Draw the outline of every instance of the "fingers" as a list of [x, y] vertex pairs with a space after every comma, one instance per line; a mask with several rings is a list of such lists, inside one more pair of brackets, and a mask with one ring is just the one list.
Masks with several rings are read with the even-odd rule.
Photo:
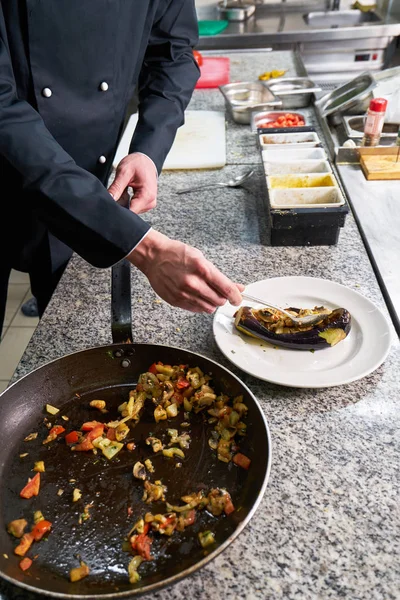
[[238, 306], [242, 301], [242, 297], [240, 291], [244, 291], [244, 287], [240, 284], [236, 284], [218, 270], [214, 265], [210, 264], [210, 270], [207, 282], [218, 294], [229, 301], [233, 305]]
[[115, 178], [108, 190], [111, 195], [115, 200], [119, 200], [121, 196], [128, 186], [131, 180], [132, 175], [130, 170], [125, 167], [123, 161], [118, 165]]
[[140, 214], [152, 209], [156, 207], [157, 203], [157, 199], [156, 194], [150, 191], [143, 189], [135, 190], [134, 195], [131, 201], [130, 210], [136, 214]]

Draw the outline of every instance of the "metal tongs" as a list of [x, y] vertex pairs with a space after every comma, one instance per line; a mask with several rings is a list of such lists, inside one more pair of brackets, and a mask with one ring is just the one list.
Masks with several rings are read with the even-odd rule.
[[245, 292], [242, 292], [241, 297], [277, 310], [281, 312], [289, 318], [291, 319], [294, 324], [299, 326], [312, 325], [322, 321], [326, 314], [319, 313], [319, 314], [305, 316], [303, 317], [295, 317], [290, 313], [288, 311], [270, 303], [250, 295]]

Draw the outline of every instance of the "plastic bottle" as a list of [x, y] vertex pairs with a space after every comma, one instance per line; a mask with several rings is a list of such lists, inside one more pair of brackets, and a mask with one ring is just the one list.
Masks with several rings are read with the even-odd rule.
[[361, 145], [364, 146], [377, 146], [379, 143], [384, 122], [385, 114], [387, 106], [387, 100], [383, 98], [373, 98], [370, 102], [366, 117], [364, 128], [364, 134]]

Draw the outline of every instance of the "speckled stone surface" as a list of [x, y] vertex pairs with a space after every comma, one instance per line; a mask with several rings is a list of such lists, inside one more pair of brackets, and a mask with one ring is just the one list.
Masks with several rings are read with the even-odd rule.
[[[285, 388], [259, 381], [233, 367], [219, 352], [212, 335], [212, 316], [190, 314], [158, 301], [143, 275], [132, 271], [134, 341], [168, 344], [196, 351], [215, 359], [239, 375], [259, 399], [270, 426], [273, 446], [272, 469], [266, 493], [256, 513], [242, 534], [213, 562], [187, 579], [156, 594], [144, 596], [144, 600], [220, 600], [312, 599], [397, 600], [400, 596], [399, 420], [400, 350], [396, 341], [387, 360], [375, 373], [353, 384], [322, 390], [306, 390]], [[227, 275], [246, 284], [263, 278], [297, 274], [331, 279], [363, 294], [385, 310], [380, 291], [354, 221], [349, 214], [337, 246], [298, 248], [269, 247], [265, 245], [266, 225], [263, 203], [260, 161], [249, 128], [234, 126], [228, 121], [229, 164], [221, 171], [165, 173], [160, 178], [158, 207], [146, 218], [163, 233], [190, 243], [201, 249]], [[110, 319], [110, 271], [94, 269], [76, 255], [67, 270], [17, 369], [16, 378], [47, 362], [70, 352], [111, 342]], [[180, 196], [173, 192], [178, 188], [214, 179], [228, 178], [249, 164], [256, 166], [256, 176], [241, 189], [204, 191]], [[252, 78], [262, 70], [290, 64], [290, 53], [266, 54], [263, 64], [260, 55], [235, 56], [234, 78]], [[199, 91], [194, 94], [192, 108], [222, 107], [216, 91]], [[5, 583], [0, 583], [0, 595], [3, 600], [29, 599], [34, 597]]]

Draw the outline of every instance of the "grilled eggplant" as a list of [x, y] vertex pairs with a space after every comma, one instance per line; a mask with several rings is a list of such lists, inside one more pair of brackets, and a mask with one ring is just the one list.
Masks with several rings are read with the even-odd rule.
[[289, 318], [279, 311], [269, 308], [257, 309], [243, 306], [235, 314], [235, 327], [241, 332], [252, 337], [258, 338], [275, 345], [293, 349], [310, 350], [317, 350], [334, 346], [341, 341], [346, 338], [351, 328], [351, 315], [345, 308], [338, 308], [331, 311], [323, 307], [317, 307], [313, 309], [302, 309], [292, 308], [286, 309], [295, 316], [303, 316], [321, 313], [321, 321], [311, 326], [296, 326]]

